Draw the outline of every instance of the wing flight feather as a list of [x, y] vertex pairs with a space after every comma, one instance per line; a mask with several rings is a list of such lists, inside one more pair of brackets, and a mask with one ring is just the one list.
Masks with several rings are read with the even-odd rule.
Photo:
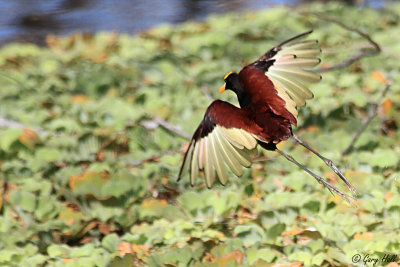
[[310, 71], [315, 66], [320, 63], [320, 59], [316, 57], [322, 52], [318, 47], [318, 40], [301, 40], [313, 31], [309, 31], [293, 37], [268, 51], [251, 65], [262, 66], [259, 68], [264, 68], [265, 75], [269, 78], [276, 88], [279, 96], [286, 102], [286, 108], [296, 119], [298, 114], [297, 108], [305, 105], [307, 99], [313, 98], [313, 94], [307, 87], [312, 83], [318, 82], [321, 78], [320, 74]]
[[[228, 167], [235, 175], [240, 176], [243, 174], [243, 167], [251, 167], [251, 156], [255, 150], [259, 139], [256, 132], [258, 126], [245, 115], [244, 111], [226, 102], [217, 100], [212, 103], [207, 110], [203, 120], [196, 131], [190, 143], [187, 151], [180, 171], [178, 181], [184, 173], [186, 173], [189, 165], [190, 182], [192, 186], [199, 175], [199, 171], [203, 171], [205, 180], [207, 187], [211, 187], [215, 182], [217, 178], [221, 184], [226, 185], [229, 176]], [[229, 119], [224, 119], [225, 114], [229, 114]]]

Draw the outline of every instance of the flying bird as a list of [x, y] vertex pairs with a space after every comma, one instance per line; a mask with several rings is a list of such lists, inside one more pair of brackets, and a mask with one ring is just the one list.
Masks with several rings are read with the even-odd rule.
[[217, 179], [223, 186], [228, 182], [228, 167], [236, 176], [242, 176], [244, 167], [250, 167], [252, 163], [251, 157], [256, 151], [257, 144], [266, 150], [276, 151], [311, 175], [330, 190], [336, 193], [349, 201], [348, 195], [343, 193], [324, 179], [307, 169], [292, 157], [276, 147], [278, 143], [291, 137], [326, 162], [346, 184], [353, 194], [356, 195], [356, 190], [348, 180], [330, 160], [324, 157], [310, 147], [293, 133], [292, 126], [297, 126], [298, 107], [304, 106], [307, 100], [314, 97], [308, 86], [321, 80], [321, 76], [311, 69], [321, 62], [317, 57], [321, 51], [316, 40], [303, 40], [313, 31], [309, 31], [293, 37], [272, 48], [257, 60], [246, 66], [239, 73], [229, 72], [224, 78], [225, 84], [219, 89], [220, 94], [226, 90], [231, 90], [236, 94], [240, 107], [235, 106], [225, 101], [216, 100], [210, 104], [206, 111], [203, 119], [194, 133], [187, 150], [178, 177], [178, 182], [184, 173], [189, 173], [192, 187], [200, 171], [204, 172], [205, 182], [209, 189]]

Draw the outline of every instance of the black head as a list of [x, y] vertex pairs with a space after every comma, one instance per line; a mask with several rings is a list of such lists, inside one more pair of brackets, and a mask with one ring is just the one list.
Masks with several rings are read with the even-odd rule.
[[225, 84], [220, 88], [219, 93], [221, 93], [225, 91], [226, 90], [231, 90], [235, 92], [236, 93], [238, 93], [242, 88], [239, 82], [238, 78], [238, 74], [233, 72], [229, 72], [224, 78]]
[[250, 95], [246, 93], [244, 89], [241, 85], [239, 81], [239, 75], [236, 73], [231, 72], [224, 76], [224, 78], [225, 84], [220, 88], [219, 93], [221, 93], [225, 91], [226, 90], [231, 90], [237, 95], [239, 102], [240, 106], [243, 108], [247, 106], [251, 103], [251, 99]]

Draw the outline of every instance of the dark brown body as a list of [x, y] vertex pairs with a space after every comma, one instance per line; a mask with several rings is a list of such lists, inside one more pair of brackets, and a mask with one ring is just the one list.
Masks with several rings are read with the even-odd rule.
[[247, 112], [249, 118], [255, 122], [258, 126], [262, 128], [261, 137], [275, 143], [288, 139], [292, 134], [291, 125], [292, 124], [296, 126], [296, 120], [292, 114], [285, 109], [285, 101], [279, 97], [272, 83], [264, 73], [256, 67], [251, 65], [242, 69], [238, 76], [239, 82], [246, 93], [246, 94], [250, 95], [252, 104], [242, 108]]

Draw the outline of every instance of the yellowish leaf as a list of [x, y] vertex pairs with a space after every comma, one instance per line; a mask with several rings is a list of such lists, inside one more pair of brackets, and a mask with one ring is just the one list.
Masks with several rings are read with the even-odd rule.
[[357, 233], [354, 235], [354, 239], [356, 240], [360, 240], [371, 241], [373, 237], [373, 233], [371, 232], [365, 232], [361, 233]]
[[143, 258], [140, 256], [150, 256], [149, 251], [149, 249], [147, 245], [145, 244], [132, 244], [131, 249], [132, 247], [132, 251], [136, 253], [139, 257], [139, 258]]
[[142, 203], [142, 207], [148, 208], [153, 209], [151, 208], [156, 208], [162, 206], [160, 207], [164, 207], [169, 203], [166, 200], [162, 199], [163, 200], [153, 199], [145, 199]]
[[132, 248], [130, 243], [126, 242], [123, 242], [119, 244], [118, 243], [117, 248], [119, 252], [120, 256], [124, 256], [126, 254], [133, 254]]
[[244, 255], [242, 251], [238, 250], [235, 250], [221, 257], [215, 258], [212, 259], [211, 262], [216, 263], [217, 263], [219, 267], [223, 267], [227, 265], [228, 263], [232, 261], [236, 261], [237, 264], [242, 264], [243, 262]]
[[385, 76], [378, 70], [374, 71], [373, 71], [371, 75], [372, 77], [373, 78], [383, 84], [386, 84], [387, 80]]
[[77, 94], [79, 95], [74, 95], [72, 98], [72, 102], [77, 103], [82, 103], [88, 101], [88, 100], [87, 96], [86, 96], [82, 94]]
[[382, 104], [382, 110], [384, 115], [388, 115], [392, 109], [393, 104], [392, 100], [388, 98], [387, 100], [386, 98]]
[[79, 175], [74, 175], [70, 176], [69, 181], [69, 185], [72, 190], [73, 190], [77, 187], [79, 187], [82, 183], [87, 182], [93, 181], [100, 176], [105, 181], [109, 180], [108, 179], [108, 175], [104, 172], [99, 173], [94, 171], [90, 171]]
[[32, 149], [40, 141], [39, 138], [38, 134], [33, 130], [32, 129], [24, 128], [23, 131], [19, 137], [19, 141], [27, 147]]
[[393, 192], [391, 191], [387, 191], [389, 192], [386, 192], [384, 197], [387, 203], [389, 200], [390, 200], [393, 195]]
[[286, 234], [286, 236], [289, 235], [298, 235], [304, 232], [306, 230], [302, 229], [293, 229], [285, 231], [281, 234], [285, 236]]
[[59, 219], [65, 222], [66, 225], [71, 225], [75, 223], [77, 221], [81, 219], [82, 215], [81, 213], [76, 211], [74, 208], [70, 207], [66, 207], [64, 210], [59, 213], [58, 218]]

